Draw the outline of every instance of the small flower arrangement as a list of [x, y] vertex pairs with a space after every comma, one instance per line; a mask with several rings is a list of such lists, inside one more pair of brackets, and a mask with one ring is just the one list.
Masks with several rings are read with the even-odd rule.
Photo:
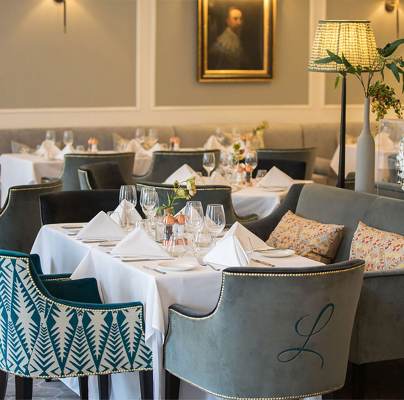
[[253, 129], [253, 134], [257, 134], [258, 132], [263, 131], [263, 130], [268, 128], [269, 126], [268, 122], [264, 120], [264, 121], [261, 122], [258, 126]]
[[179, 137], [175, 135], [169, 138], [169, 144], [171, 149], [174, 150], [179, 148], [180, 144], [180, 137]]
[[244, 158], [245, 157], [244, 152], [246, 151], [242, 148], [241, 147], [240, 143], [237, 142], [233, 144], [232, 149], [233, 150], [232, 153], [233, 161], [235, 164], [239, 164]]
[[191, 177], [186, 180], [181, 182], [177, 181], [174, 182], [172, 194], [167, 195], [167, 203], [160, 206], [160, 210], [172, 210], [177, 200], [190, 200], [197, 192], [195, 180], [195, 177]]
[[88, 140], [88, 145], [91, 152], [96, 152], [98, 149], [99, 140], [95, 137], [90, 137]]

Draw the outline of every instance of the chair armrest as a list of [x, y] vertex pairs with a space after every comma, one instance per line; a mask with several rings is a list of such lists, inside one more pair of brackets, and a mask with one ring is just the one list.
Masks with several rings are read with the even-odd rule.
[[278, 224], [285, 213], [289, 210], [295, 213], [300, 194], [305, 184], [294, 184], [290, 189], [286, 197], [282, 203], [268, 216], [257, 221], [245, 224], [246, 228], [265, 241], [267, 240], [269, 236]]
[[41, 179], [41, 183], [51, 183], [56, 182], [60, 180], [60, 178], [50, 177], [42, 177]]
[[207, 314], [204, 312], [197, 311], [189, 307], [178, 304], [174, 304], [169, 307], [169, 313], [174, 312], [178, 314], [179, 316], [195, 318], [200, 318], [208, 316], [211, 313]]
[[237, 215], [237, 220], [241, 223], [250, 223], [258, 220], [258, 215], [256, 214], [248, 214], [250, 215], [240, 216]]
[[42, 282], [47, 281], [56, 280], [60, 281], [70, 279], [71, 275], [70, 273], [63, 273], [61, 274], [38, 274]]
[[404, 358], [404, 342], [403, 338], [404, 326], [404, 268], [388, 271], [368, 272], [364, 274], [364, 278], [363, 285], [358, 305], [352, 336], [350, 354], [350, 361], [356, 364], [360, 364], [398, 359]]

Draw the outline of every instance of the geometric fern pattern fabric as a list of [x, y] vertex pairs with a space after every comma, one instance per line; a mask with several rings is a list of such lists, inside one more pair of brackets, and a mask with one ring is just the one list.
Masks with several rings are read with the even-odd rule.
[[152, 369], [152, 351], [145, 345], [143, 309], [142, 303], [131, 303], [131, 306], [117, 308], [102, 304], [98, 305], [90, 304], [59, 302], [45, 296], [38, 288], [31, 275], [29, 258], [0, 256], [0, 369], [18, 375], [30, 377], [59, 377], [126, 372]]

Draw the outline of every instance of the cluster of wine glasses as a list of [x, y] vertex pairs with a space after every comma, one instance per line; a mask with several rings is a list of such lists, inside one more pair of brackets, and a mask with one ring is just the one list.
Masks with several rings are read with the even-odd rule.
[[[65, 146], [72, 145], [73, 145], [74, 139], [74, 134], [72, 130], [67, 130], [63, 132], [63, 142]], [[45, 140], [47, 140], [53, 142], [53, 144], [56, 144], [56, 131], [54, 130], [47, 130], [45, 134]]]
[[207, 206], [205, 216], [204, 214], [202, 205], [200, 201], [188, 201], [185, 208], [184, 213], [186, 220], [186, 230], [190, 233], [193, 250], [196, 257], [200, 262], [211, 246], [217, 239], [224, 229], [226, 223], [223, 205], [219, 204], [210, 204]]

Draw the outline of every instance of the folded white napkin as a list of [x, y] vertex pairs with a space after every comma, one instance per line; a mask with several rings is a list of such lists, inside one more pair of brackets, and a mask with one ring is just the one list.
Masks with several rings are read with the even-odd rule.
[[238, 267], [247, 266], [249, 262], [249, 259], [247, 254], [237, 237], [238, 236], [232, 235], [226, 236], [218, 242], [205, 256], [203, 260], [206, 263], [210, 263], [215, 264], [219, 267], [225, 268], [230, 267]]
[[69, 144], [62, 149], [56, 157], [57, 159], [64, 160], [65, 153], [66, 154], [70, 154], [75, 153], [75, 149], [74, 149], [73, 145]]
[[258, 182], [257, 187], [282, 187], [289, 188], [294, 182], [294, 180], [278, 168], [273, 166], [263, 178]]
[[211, 135], [205, 143], [203, 147], [204, 149], [209, 150], [213, 150], [217, 149], [221, 150], [225, 150], [225, 147], [220, 143], [218, 139], [215, 135]]
[[376, 150], [393, 151], [394, 149], [394, 143], [391, 139], [388, 133], [384, 132], [382, 132], [375, 136], [375, 146]]
[[127, 224], [127, 219], [130, 224], [134, 225], [136, 221], [142, 220], [141, 216], [138, 212], [133, 204], [129, 202], [124, 198], [121, 202], [111, 215], [111, 219], [121, 226]]
[[175, 181], [182, 182], [192, 177], [198, 177], [197, 173], [187, 164], [184, 164], [172, 174], [163, 182], [166, 184], [174, 184]]
[[224, 236], [224, 238], [231, 236], [236, 236], [243, 248], [248, 251], [255, 250], [261, 250], [270, 249], [270, 247], [262, 240], [238, 222], [235, 222], [232, 226]]
[[54, 143], [53, 141], [49, 140], [44, 140], [37, 151], [36, 152], [37, 155], [45, 158], [49, 160], [55, 159], [60, 153], [61, 151]]
[[105, 213], [106, 212], [101, 211], [87, 224], [81, 229], [77, 236], [78, 239], [96, 240], [100, 239], [101, 240], [105, 239], [108, 240], [120, 240], [125, 237], [126, 234], [124, 230]]
[[204, 181], [207, 181], [207, 184], [212, 185], [220, 185], [231, 186], [231, 185], [226, 178], [217, 171], [214, 171], [209, 178], [208, 178]]
[[154, 258], [169, 257], [169, 255], [163, 247], [156, 242], [147, 234], [143, 228], [139, 227], [134, 229], [131, 233], [122, 240], [112, 249], [111, 254], [115, 255], [137, 257]]

